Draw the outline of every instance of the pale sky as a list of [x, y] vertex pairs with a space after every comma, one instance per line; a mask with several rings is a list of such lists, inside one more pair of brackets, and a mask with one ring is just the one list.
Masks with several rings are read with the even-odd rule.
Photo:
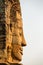
[[24, 49], [24, 53], [22, 62], [23, 64], [24, 65], [43, 65], [43, 0], [20, 0], [21, 4], [22, 16], [23, 20], [23, 24], [24, 34], [26, 41], [27, 45]]

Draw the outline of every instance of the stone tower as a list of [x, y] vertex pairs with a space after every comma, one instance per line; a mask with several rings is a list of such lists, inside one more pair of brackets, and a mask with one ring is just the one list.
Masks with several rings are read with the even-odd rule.
[[[22, 22], [22, 18], [21, 11], [20, 4], [19, 0], [0, 0], [0, 63], [4, 63], [9, 65], [10, 63], [19, 63], [21, 60], [21, 55], [22, 53], [23, 55], [22, 51], [22, 47], [20, 46], [26, 46], [25, 40], [23, 34], [23, 30], [22, 26], [23, 26]], [[17, 49], [21, 49], [21, 51], [19, 50]], [[18, 52], [19, 51], [21, 52]], [[13, 64], [11, 64], [11, 65], [12, 65]], [[17, 65], [18, 64], [16, 64], [16, 65]], [[21, 54], [20, 54], [20, 53], [21, 53]]]

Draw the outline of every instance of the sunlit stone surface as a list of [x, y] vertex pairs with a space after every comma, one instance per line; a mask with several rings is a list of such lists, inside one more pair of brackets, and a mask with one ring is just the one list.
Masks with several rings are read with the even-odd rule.
[[23, 65], [18, 63], [22, 60], [23, 50], [23, 46], [26, 46], [26, 44], [23, 33], [23, 29], [22, 18], [21, 11], [20, 4], [19, 0], [0, 0], [0, 65]]

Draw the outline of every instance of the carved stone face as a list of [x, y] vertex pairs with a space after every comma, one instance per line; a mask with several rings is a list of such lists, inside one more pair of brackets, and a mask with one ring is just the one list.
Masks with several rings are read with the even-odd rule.
[[[23, 33], [23, 29], [22, 25], [23, 27], [22, 20], [20, 9], [20, 4], [18, 3], [16, 3], [12, 5], [10, 9], [10, 30], [9, 34], [11, 31], [11, 36], [13, 36], [9, 39], [11, 40], [12, 38], [11, 46], [12, 46], [11, 50], [12, 49], [10, 52], [12, 53], [10, 54], [9, 52], [9, 57], [11, 54], [12, 60], [9, 62], [13, 61], [12, 62], [14, 61], [14, 63], [17, 63], [17, 61], [21, 61], [22, 59], [23, 51], [23, 47], [27, 45], [26, 44]], [[18, 1], [19, 1], [20, 0], [18, 0]]]
[[[26, 44], [23, 33], [22, 22], [21, 16], [19, 12], [17, 10], [16, 15], [16, 20], [17, 18], [16, 22], [11, 23], [13, 24], [12, 29], [13, 38], [12, 39], [12, 48], [13, 46], [12, 51], [12, 56], [14, 60], [22, 61], [20, 60], [22, 60], [23, 50], [23, 46], [26, 46]], [[14, 21], [14, 20], [13, 19], [13, 21]]]
[[[12, 49], [13, 53], [13, 56], [14, 54], [13, 58], [18, 60], [21, 61], [22, 60], [23, 50], [23, 46], [27, 45], [24, 43], [26, 43], [21, 31], [21, 30], [18, 29], [17, 34], [18, 35], [13, 36], [13, 51]], [[16, 30], [17, 30], [17, 29], [16, 28]]]
[[[17, 63], [22, 60], [22, 55], [23, 55], [23, 46], [26, 46], [26, 43], [24, 38], [24, 35], [23, 35], [23, 28], [22, 27], [23, 25], [22, 26], [21, 9], [20, 9], [20, 3], [19, 3], [19, 0], [2, 0], [0, 2], [1, 5], [0, 5], [1, 6], [0, 9], [2, 9], [0, 10], [0, 28], [3, 28], [3, 29], [0, 29], [2, 31], [0, 32], [0, 36], [1, 36], [0, 39], [1, 44], [0, 44], [0, 53], [1, 53], [1, 55], [3, 55], [2, 57], [2, 63], [4, 59], [5, 59], [5, 62], [9, 62], [9, 63]], [[1, 48], [3, 51], [1, 52]], [[4, 36], [1, 36], [3, 34]], [[5, 53], [5, 55], [3, 53]], [[5, 40], [5, 43], [4, 43]], [[3, 14], [1, 15], [1, 14]], [[4, 56], [6, 56], [4, 57]], [[3, 59], [3, 58], [5, 58]], [[2, 65], [4, 65], [2, 64]], [[4, 2], [4, 3], [3, 2]], [[2, 4], [1, 3], [2, 3]], [[4, 9], [3, 8], [4, 8]], [[1, 11], [2, 10], [2, 11]], [[2, 19], [2, 20], [1, 20]], [[4, 24], [3, 23], [4, 23]], [[2, 25], [1, 25], [2, 24]], [[5, 37], [4, 36], [5, 36]], [[3, 43], [3, 44], [2, 43]], [[4, 49], [4, 50], [3, 50]], [[12, 64], [11, 64], [12, 65]], [[17, 65], [17, 64], [16, 65]]]

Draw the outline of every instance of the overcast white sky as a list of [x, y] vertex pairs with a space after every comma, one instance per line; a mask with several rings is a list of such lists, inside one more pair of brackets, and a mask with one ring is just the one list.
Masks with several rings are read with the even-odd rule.
[[21, 62], [25, 65], [43, 65], [43, 0], [20, 0], [21, 4], [22, 14], [23, 22], [24, 34], [27, 44], [27, 45], [24, 49], [23, 61]]

